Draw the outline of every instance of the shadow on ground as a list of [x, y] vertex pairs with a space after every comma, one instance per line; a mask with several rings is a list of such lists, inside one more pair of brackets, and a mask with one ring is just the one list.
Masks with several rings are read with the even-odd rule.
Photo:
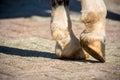
[[120, 15], [116, 13], [109, 11], [107, 11], [107, 18], [114, 20], [119, 20], [120, 22]]
[[15, 48], [3, 46], [0, 46], [0, 53], [3, 53], [11, 55], [16, 55], [24, 57], [40, 57], [49, 58], [56, 59], [57, 57], [55, 54], [47, 52], [44, 52], [32, 50], [27, 50]]
[[[54, 53], [46, 52], [39, 51], [31, 50], [20, 49], [11, 47], [4, 46], [0, 46], [0, 53], [8, 54], [11, 55], [15, 55], [25, 57], [41, 57], [54, 59], [58, 59], [56, 55]], [[73, 61], [84, 62], [97, 63], [101, 63], [99, 61], [93, 60], [83, 60], [85, 59], [80, 60], [68, 59], [63, 59], [65, 58], [59, 60], [69, 61]]]
[[[0, 19], [8, 18], [12, 18], [25, 17], [30, 17], [35, 15], [37, 16], [50, 17], [51, 15], [51, 11], [50, 13], [51, 9], [51, 2], [48, 0], [9, 0], [11, 1], [7, 0], [0, 0]], [[77, 0], [70, 0], [70, 11], [80, 13], [81, 7], [80, 2]], [[115, 20], [120, 20], [120, 15], [112, 12], [110, 11], [109, 10], [107, 14], [107, 18]]]

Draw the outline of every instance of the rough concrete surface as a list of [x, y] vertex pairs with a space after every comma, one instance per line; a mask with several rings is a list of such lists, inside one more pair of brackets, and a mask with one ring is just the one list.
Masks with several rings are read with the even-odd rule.
[[[50, 2], [46, 2], [49, 4], [45, 7], [46, 1], [42, 0], [20, 0], [22, 1], [15, 0], [11, 0], [11, 2], [8, 1], [10, 0], [1, 0], [0, 11], [1, 11], [0, 16], [0, 80], [120, 80], [120, 33], [119, 35], [120, 30], [120, 26], [119, 13], [120, 15], [119, 7], [115, 7], [119, 5], [119, 0], [104, 0], [113, 6], [112, 8], [108, 8], [108, 14], [106, 23], [106, 36], [107, 34], [106, 43], [106, 61], [105, 63], [101, 63], [91, 57], [89, 59], [85, 60], [64, 60], [58, 59], [54, 52], [55, 46], [55, 41], [51, 39], [50, 24]], [[79, 4], [77, 0], [73, 1], [74, 0], [71, 0], [71, 7], [70, 5], [71, 11], [71, 16], [74, 34], [79, 38], [80, 33], [84, 30], [85, 27], [83, 23], [80, 22], [80, 15], [79, 11], [80, 7], [78, 7]], [[39, 5], [41, 3], [44, 5]], [[107, 3], [107, 7], [109, 6]]]

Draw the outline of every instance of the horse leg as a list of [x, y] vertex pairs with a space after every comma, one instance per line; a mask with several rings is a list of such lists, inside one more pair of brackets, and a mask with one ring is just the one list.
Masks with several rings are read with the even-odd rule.
[[80, 46], [79, 41], [75, 36], [73, 33], [72, 28], [71, 22], [69, 14], [69, 7], [68, 9], [69, 4], [69, 0], [52, 0], [52, 11], [51, 16], [52, 14], [51, 18], [52, 16], [51, 21], [51, 33], [53, 38], [56, 42], [55, 52], [58, 57], [61, 58], [79, 59], [86, 58], [86, 57], [82, 51]]
[[93, 57], [102, 62], [105, 62], [105, 26], [106, 14], [107, 12], [106, 7], [103, 0], [81, 0], [82, 7], [82, 11], [80, 12], [82, 12], [81, 21], [85, 24], [86, 28], [81, 34], [80, 37], [80, 43], [83, 49], [89, 54]]

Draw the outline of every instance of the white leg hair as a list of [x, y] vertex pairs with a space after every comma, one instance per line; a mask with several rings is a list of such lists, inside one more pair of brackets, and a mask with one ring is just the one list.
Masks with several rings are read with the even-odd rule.
[[[66, 58], [77, 59], [81, 59], [86, 57], [83, 53], [81, 49], [79, 41], [75, 36], [73, 33], [72, 28], [71, 22], [70, 18], [69, 13], [68, 5], [59, 5], [59, 2], [57, 6], [55, 6], [55, 3], [52, 9], [52, 13], [51, 24], [51, 33], [54, 40], [56, 40], [56, 45], [55, 50], [56, 56], [57, 54], [59, 58]], [[64, 3], [65, 0], [63, 0]]]
[[103, 0], [81, 0], [82, 5], [82, 9], [81, 13], [82, 11], [81, 21], [86, 25], [86, 29], [81, 33], [80, 38], [80, 43], [83, 49], [89, 54], [98, 60], [102, 62], [105, 62], [105, 25], [106, 15], [107, 11]]

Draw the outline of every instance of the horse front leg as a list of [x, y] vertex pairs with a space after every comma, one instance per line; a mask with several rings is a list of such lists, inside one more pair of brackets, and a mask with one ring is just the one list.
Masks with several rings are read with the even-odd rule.
[[51, 18], [52, 16], [51, 21], [51, 33], [53, 38], [56, 42], [55, 52], [58, 57], [61, 58], [79, 59], [86, 58], [86, 57], [83, 53], [80, 46], [79, 41], [75, 36], [73, 33], [72, 28], [71, 22], [69, 14], [69, 7], [68, 9], [69, 4], [69, 0], [52, 0], [52, 12], [51, 16], [52, 14]]
[[105, 25], [106, 15], [107, 11], [103, 0], [81, 0], [82, 5], [82, 9], [81, 13], [82, 11], [81, 21], [86, 25], [86, 29], [81, 33], [80, 38], [80, 43], [83, 49], [89, 54], [93, 57], [102, 62], [105, 62]]

